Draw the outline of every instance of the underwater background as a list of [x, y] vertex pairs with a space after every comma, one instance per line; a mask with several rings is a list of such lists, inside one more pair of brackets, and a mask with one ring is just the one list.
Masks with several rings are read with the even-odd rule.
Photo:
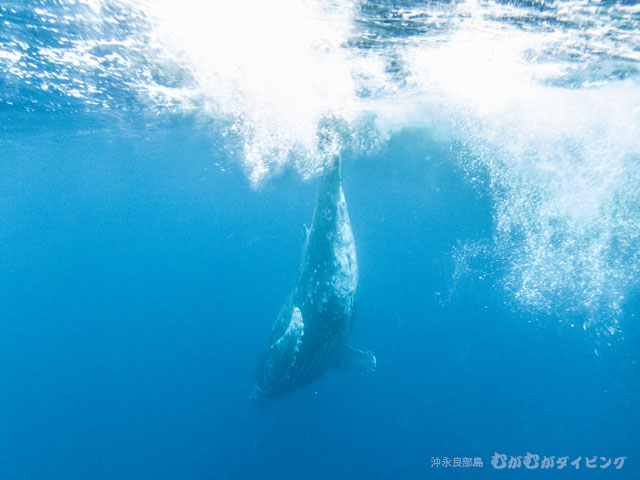
[[[2, 0], [0, 8], [0, 479], [257, 479], [640, 478], [640, 318], [640, 4], [634, 1], [547, 0], [515, 1], [288, 1]], [[332, 371], [310, 386], [260, 409], [249, 401], [257, 355], [265, 348], [272, 324], [297, 274], [305, 234], [314, 210], [316, 181], [328, 153], [343, 156], [343, 181], [360, 263], [356, 323], [350, 344], [377, 354], [377, 372], [361, 375]], [[495, 468], [490, 461], [496, 454], [523, 458], [528, 454], [569, 459], [565, 468]], [[483, 466], [444, 466], [444, 458], [481, 460]]]

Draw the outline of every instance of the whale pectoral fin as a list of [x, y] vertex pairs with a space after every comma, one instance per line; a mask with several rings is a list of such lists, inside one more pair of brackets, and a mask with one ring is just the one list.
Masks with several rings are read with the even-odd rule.
[[371, 372], [375, 370], [376, 366], [376, 358], [371, 351], [362, 351], [346, 345], [343, 352], [337, 360], [336, 367], [346, 371], [367, 372]]
[[295, 364], [301, 341], [304, 334], [304, 325], [301, 312], [298, 307], [294, 307], [290, 319], [289, 325], [282, 335], [276, 340], [262, 356], [259, 361], [259, 366], [260, 374], [268, 378], [287, 378], [292, 367]]

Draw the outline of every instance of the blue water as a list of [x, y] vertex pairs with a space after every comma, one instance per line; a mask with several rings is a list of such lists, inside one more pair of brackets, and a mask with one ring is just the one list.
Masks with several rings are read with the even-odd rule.
[[[442, 22], [418, 2], [362, 2], [346, 18], [357, 27], [341, 48], [381, 59], [390, 77], [359, 78], [354, 98], [367, 103], [343, 130], [343, 181], [360, 262], [356, 322], [350, 344], [376, 353], [377, 371], [362, 376], [336, 371], [261, 410], [249, 402], [255, 363], [298, 270], [305, 226], [310, 224], [315, 200], [314, 148], [288, 115], [298, 104], [280, 111], [277, 103], [252, 107], [275, 90], [258, 90], [252, 81], [225, 82], [237, 72], [209, 66], [201, 73], [146, 47], [150, 5], [142, 2], [99, 2], [99, 6], [61, 2], [8, 3], [0, 19], [0, 61], [7, 62], [0, 84], [0, 479], [279, 479], [578, 478], [640, 478], [639, 354], [638, 313], [640, 306], [640, 165], [637, 62], [638, 12], [633, 3], [600, 5], [587, 24], [582, 4], [479, 4], [525, 32], [546, 32], [562, 24], [563, 42], [529, 62], [564, 61], [572, 39], [586, 38], [581, 57], [573, 52], [574, 67], [521, 88], [543, 100], [540, 109], [519, 103], [522, 90], [504, 94], [507, 106], [495, 115], [481, 102], [493, 89], [475, 91], [469, 85], [434, 96], [434, 84], [415, 80], [423, 66], [409, 49], [428, 50], [455, 40], [440, 37], [469, 16], [448, 4], [435, 4]], [[493, 469], [490, 458], [497, 452], [510, 456], [582, 457], [579, 471], [570, 465], [561, 470]], [[432, 458], [480, 457], [483, 468], [432, 468]], [[586, 470], [585, 457], [625, 458], [622, 468]], [[141, 93], [145, 86], [180, 89], [180, 98], [171, 102]], [[40, 48], [91, 54], [79, 63], [43, 52]], [[565, 111], [585, 113], [564, 130], [553, 118]], [[588, 36], [604, 25], [613, 53]], [[547, 97], [560, 106], [541, 125]], [[273, 135], [286, 147], [284, 154], [271, 148]], [[597, 112], [593, 117], [581, 110], [586, 98]], [[471, 113], [459, 108], [457, 98], [477, 108]], [[316, 103], [311, 102], [299, 111], [315, 115]], [[101, 48], [87, 47], [96, 38], [107, 39]], [[498, 5], [521, 10], [505, 15]]]

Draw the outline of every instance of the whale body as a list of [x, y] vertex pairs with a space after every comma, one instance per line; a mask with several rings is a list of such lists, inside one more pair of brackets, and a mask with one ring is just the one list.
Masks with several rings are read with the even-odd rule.
[[280, 311], [273, 326], [268, 348], [258, 359], [254, 389], [252, 396], [255, 401], [279, 397], [308, 385], [332, 367], [348, 370], [371, 371], [375, 370], [376, 360], [372, 353], [354, 349], [347, 344], [347, 339], [353, 327], [354, 300], [358, 281], [358, 270], [355, 246], [341, 180], [341, 161], [336, 157], [326, 168], [319, 184], [312, 225], [306, 234], [301, 266], [292, 290]]

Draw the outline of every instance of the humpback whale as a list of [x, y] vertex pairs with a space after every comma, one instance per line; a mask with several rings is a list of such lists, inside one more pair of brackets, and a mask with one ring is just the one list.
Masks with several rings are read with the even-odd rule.
[[357, 350], [346, 343], [353, 326], [354, 301], [358, 280], [358, 271], [355, 246], [341, 180], [341, 157], [335, 156], [326, 166], [319, 183], [312, 225], [306, 231], [301, 266], [292, 290], [276, 318], [267, 349], [258, 359], [255, 382], [252, 397], [256, 402], [282, 396], [308, 385], [333, 367], [345, 370], [373, 371], [377, 362], [372, 352]]

